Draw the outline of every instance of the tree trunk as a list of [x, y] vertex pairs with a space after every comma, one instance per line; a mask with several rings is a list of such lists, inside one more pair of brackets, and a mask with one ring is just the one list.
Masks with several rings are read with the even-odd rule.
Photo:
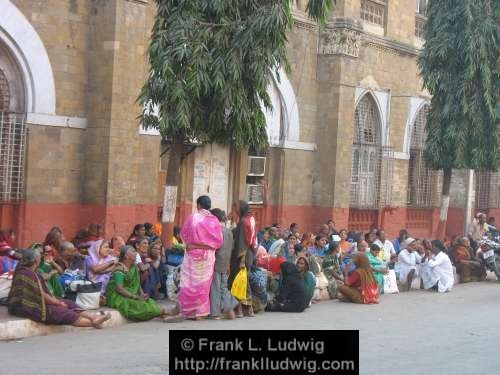
[[445, 238], [446, 227], [448, 211], [450, 199], [450, 189], [452, 173], [452, 169], [445, 169], [443, 175], [442, 197], [440, 211], [440, 218], [436, 238], [442, 240]]
[[162, 240], [164, 245], [167, 249], [171, 248], [173, 231], [175, 219], [175, 215], [177, 206], [177, 194], [180, 181], [180, 175], [181, 159], [183, 148], [183, 142], [175, 141], [172, 145], [169, 155], [163, 205], [162, 226]]

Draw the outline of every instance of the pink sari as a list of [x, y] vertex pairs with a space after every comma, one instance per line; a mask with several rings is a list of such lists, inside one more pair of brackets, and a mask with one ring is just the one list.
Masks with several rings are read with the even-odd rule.
[[[179, 300], [181, 312], [184, 316], [190, 318], [206, 316], [210, 314], [210, 303], [209, 294], [213, 276], [215, 260], [215, 251], [222, 246], [223, 242], [222, 230], [218, 219], [208, 211], [202, 209], [188, 217], [181, 230], [181, 236], [187, 247], [181, 267], [181, 274]], [[204, 248], [196, 248], [192, 246], [195, 245], [203, 245]]]

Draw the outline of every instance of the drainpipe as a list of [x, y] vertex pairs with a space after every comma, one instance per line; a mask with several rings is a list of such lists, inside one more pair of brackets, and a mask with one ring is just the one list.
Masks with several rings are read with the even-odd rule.
[[470, 225], [472, 217], [473, 190], [474, 174], [474, 170], [471, 169], [467, 171], [466, 199], [466, 208], [464, 226], [464, 234], [467, 234], [468, 229]]

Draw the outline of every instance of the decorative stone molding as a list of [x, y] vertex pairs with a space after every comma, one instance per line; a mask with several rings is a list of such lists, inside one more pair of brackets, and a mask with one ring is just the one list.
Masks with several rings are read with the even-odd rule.
[[294, 26], [298, 28], [312, 31], [317, 29], [317, 23], [310, 19], [305, 12], [300, 10], [294, 9], [293, 12], [293, 18]]
[[385, 37], [381, 37], [376, 35], [363, 33], [363, 46], [367, 46], [378, 50], [385, 53], [398, 55], [417, 56], [420, 54], [420, 50], [411, 45], [391, 40]]
[[327, 55], [344, 55], [357, 58], [359, 55], [361, 44], [361, 29], [358, 21], [347, 19], [340, 18], [342, 19], [336, 19], [327, 24], [325, 28], [321, 30], [320, 39], [320, 54]]

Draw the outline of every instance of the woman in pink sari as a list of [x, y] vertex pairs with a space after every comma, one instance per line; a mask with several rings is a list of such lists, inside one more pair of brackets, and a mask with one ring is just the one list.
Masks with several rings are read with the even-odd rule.
[[177, 322], [185, 318], [198, 320], [210, 314], [210, 303], [209, 294], [214, 270], [215, 258], [215, 251], [221, 247], [223, 243], [223, 238], [221, 226], [217, 218], [208, 211], [211, 207], [211, 199], [207, 196], [200, 196], [197, 200], [197, 212], [189, 216], [183, 226], [181, 232], [181, 236], [186, 248], [183, 262], [181, 266], [179, 302], [178, 310], [178, 315], [168, 319], [167, 322]]

